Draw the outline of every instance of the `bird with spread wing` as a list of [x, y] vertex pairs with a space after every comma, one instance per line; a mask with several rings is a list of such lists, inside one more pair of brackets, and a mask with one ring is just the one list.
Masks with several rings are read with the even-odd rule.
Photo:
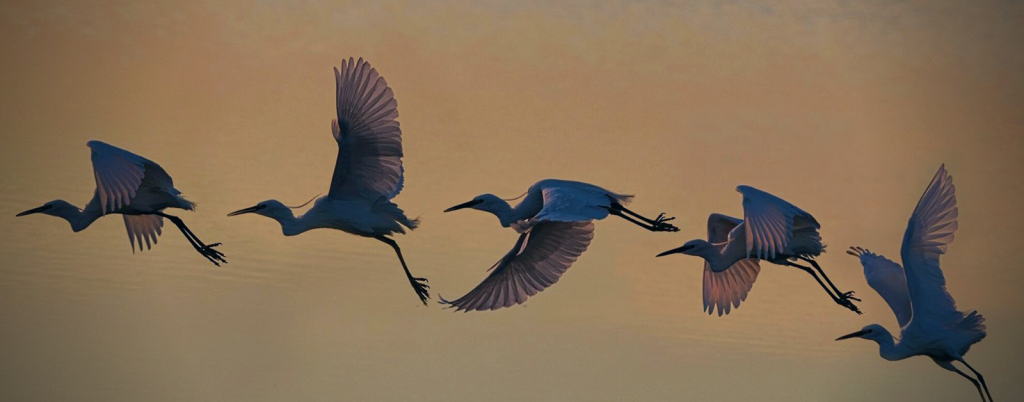
[[[976, 311], [968, 313], [961, 312], [946, 288], [946, 281], [939, 263], [941, 255], [945, 254], [958, 226], [958, 208], [952, 178], [942, 165], [919, 201], [908, 223], [901, 249], [902, 266], [880, 255], [859, 247], [852, 247], [847, 253], [860, 259], [868, 283], [886, 302], [894, 313], [900, 326], [900, 338], [897, 343], [888, 330], [877, 324], [866, 325], [859, 331], [840, 337], [835, 340], [858, 338], [871, 340], [879, 344], [881, 357], [892, 362], [914, 356], [928, 356], [938, 365], [967, 379], [976, 387], [983, 401], [992, 399], [983, 376], [964, 360], [964, 356], [972, 345], [981, 341], [986, 335], [985, 318]], [[975, 379], [952, 365], [954, 361], [960, 362], [976, 375]]]
[[405, 272], [407, 279], [422, 303], [426, 304], [429, 294], [425, 278], [414, 277], [409, 270], [397, 242], [390, 237], [396, 233], [403, 234], [418, 227], [418, 220], [409, 218], [392, 200], [402, 191], [404, 180], [402, 134], [398, 120], [397, 102], [385, 79], [367, 61], [350, 59], [342, 62], [340, 70], [335, 68], [337, 119], [331, 122], [333, 136], [339, 148], [330, 189], [326, 196], [317, 198], [313, 206], [303, 215], [296, 217], [289, 207], [276, 200], [263, 201], [251, 207], [232, 212], [229, 216], [251, 213], [268, 217], [280, 222], [284, 236], [292, 236], [317, 228], [335, 229], [351, 234], [375, 239], [393, 248]]
[[530, 297], [553, 285], [589, 246], [594, 234], [593, 220], [600, 220], [610, 215], [615, 215], [650, 231], [659, 232], [675, 232], [679, 229], [667, 222], [675, 219], [661, 214], [654, 219], [649, 219], [624, 207], [633, 196], [614, 193], [592, 184], [562, 180], [548, 179], [539, 181], [529, 188], [521, 202], [513, 208], [507, 201], [491, 194], [480, 195], [470, 201], [448, 208], [445, 212], [468, 208], [491, 213], [499, 219], [501, 226], [514, 228], [520, 235], [512, 249], [488, 270], [492, 272], [478, 286], [462, 297], [451, 301], [441, 298], [441, 303], [453, 307], [458, 311], [491, 310], [522, 304]]
[[[745, 300], [759, 274], [761, 261], [797, 268], [811, 275], [836, 303], [860, 314], [859, 309], [851, 302], [860, 300], [852, 296], [853, 292], [841, 292], [825, 274], [815, 259], [825, 248], [819, 233], [820, 225], [811, 214], [776, 196], [750, 186], [741, 185], [736, 189], [743, 197], [744, 218], [740, 219], [716, 213], [708, 217], [708, 240], [694, 239], [677, 248], [660, 253], [657, 257], [680, 253], [704, 258], [703, 283], [703, 305], [706, 312], [711, 315], [717, 308], [718, 315], [728, 314]], [[810, 264], [814, 269], [796, 262], [803, 261]]]
[[81, 209], [63, 200], [54, 200], [36, 208], [19, 213], [18, 217], [39, 213], [62, 218], [69, 222], [74, 232], [78, 232], [90, 226], [94, 221], [108, 214], [122, 214], [133, 252], [138, 242], [138, 250], [151, 249], [162, 233], [164, 217], [174, 223], [197, 251], [215, 265], [226, 262], [224, 254], [215, 249], [221, 243], [205, 244], [188, 228], [180, 218], [163, 212], [168, 208], [176, 208], [190, 211], [194, 210], [195, 204], [183, 197], [173, 184], [173, 180], [161, 166], [150, 160], [120, 148], [98, 141], [90, 141], [86, 144], [90, 149], [96, 188], [92, 199]]

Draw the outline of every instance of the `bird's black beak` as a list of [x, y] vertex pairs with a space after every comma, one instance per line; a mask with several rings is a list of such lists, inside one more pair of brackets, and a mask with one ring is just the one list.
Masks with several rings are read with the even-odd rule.
[[466, 208], [469, 208], [476, 205], [480, 204], [483, 200], [472, 200], [467, 202], [466, 202], [449, 208], [443, 211], [445, 212], [445, 213]]
[[689, 249], [689, 247], [687, 246], [683, 246], [678, 248], [677, 248], [666, 251], [659, 254], [655, 257], [660, 257], [672, 254], [682, 253]]
[[836, 339], [836, 341], [838, 341], [852, 338], [859, 337], [864, 334], [868, 331], [860, 330], [862, 331], [859, 331], [842, 336]]
[[243, 209], [230, 213], [227, 215], [228, 217], [235, 216], [248, 213], [252, 213], [262, 209], [262, 207], [258, 205], [256, 206], [255, 206]]
[[17, 214], [16, 217], [20, 217], [23, 216], [42, 212], [47, 210], [51, 208], [51, 206], [47, 205], [45, 205], [40, 207], [28, 210]]

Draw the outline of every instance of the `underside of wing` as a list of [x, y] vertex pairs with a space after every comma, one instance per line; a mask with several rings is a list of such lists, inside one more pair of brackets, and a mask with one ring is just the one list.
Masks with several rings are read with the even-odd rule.
[[802, 225], [809, 225], [816, 229], [821, 227], [816, 220], [808, 213], [788, 202], [766, 192], [747, 186], [737, 186], [737, 191], [743, 195], [743, 200], [747, 256], [752, 255], [761, 259], [773, 259], [784, 251], [792, 238], [795, 221], [799, 221]]
[[868, 283], [886, 302], [892, 310], [901, 328], [905, 327], [912, 319], [913, 311], [907, 286], [907, 282], [903, 267], [881, 255], [873, 253], [868, 250], [859, 248], [852, 248], [849, 253], [858, 257], [863, 267], [865, 277]]
[[730, 313], [732, 308], [738, 308], [741, 302], [745, 300], [758, 276], [760, 269], [758, 259], [748, 258], [737, 262], [724, 271], [720, 272], [714, 272], [706, 261], [703, 276], [703, 297], [704, 309], [710, 316], [717, 308], [718, 316]]
[[121, 208], [128, 205], [134, 197], [145, 179], [155, 185], [165, 183], [169, 189], [172, 184], [170, 177], [155, 163], [147, 159], [125, 150], [99, 141], [90, 141], [86, 144], [92, 149], [91, 155], [97, 187], [96, 191], [104, 214]]
[[139, 251], [143, 251], [143, 242], [145, 242], [145, 249], [151, 249], [152, 245], [157, 243], [158, 236], [162, 234], [162, 230], [163, 222], [162, 217], [155, 215], [122, 215], [132, 247], [133, 253], [135, 252], [136, 240], [138, 243]]
[[740, 224], [743, 222], [741, 219], [728, 216], [723, 214], [714, 213], [709, 216], [707, 224], [708, 236], [708, 242], [713, 243], [720, 243], [728, 241], [729, 233]]
[[451, 301], [441, 299], [442, 303], [454, 307], [457, 311], [492, 310], [524, 303], [527, 299], [557, 282], [566, 271], [588, 247], [593, 237], [594, 226], [592, 222], [543, 222], [532, 227], [529, 232], [523, 233], [513, 249], [493, 267], [490, 275], [479, 285], [461, 298]]
[[332, 130], [339, 146], [339, 150], [329, 196], [335, 198], [358, 197], [374, 200], [382, 196], [395, 197], [404, 183], [402, 161], [403, 151], [400, 125], [398, 121], [397, 101], [386, 81], [371, 65], [360, 58], [357, 62], [351, 59], [342, 62], [341, 70], [335, 69], [337, 89], [337, 119], [332, 122]]
[[911, 302], [913, 306], [914, 320], [925, 320], [943, 325], [958, 322], [964, 316], [956, 308], [956, 303], [946, 289], [946, 282], [939, 263], [940, 256], [946, 252], [949, 244], [953, 241], [955, 232], [958, 226], [955, 190], [951, 177], [942, 165], [936, 174], [916, 207], [909, 221], [901, 251]]

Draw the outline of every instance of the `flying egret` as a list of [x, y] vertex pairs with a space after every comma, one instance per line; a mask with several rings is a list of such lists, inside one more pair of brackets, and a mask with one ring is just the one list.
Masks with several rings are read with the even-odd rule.
[[[846, 252], [860, 259], [868, 284], [879, 293], [893, 311], [900, 326], [900, 340], [896, 343], [889, 331], [877, 324], [865, 326], [862, 330], [837, 338], [836, 341], [858, 337], [874, 341], [879, 344], [881, 357], [887, 360], [895, 361], [918, 355], [929, 356], [938, 366], [963, 376], [976, 386], [983, 400], [992, 400], [983, 376], [962, 358], [972, 345], [982, 340], [986, 335], [983, 316], [974, 311], [966, 314], [958, 310], [954, 300], [945, 287], [946, 282], [939, 265], [940, 255], [945, 254], [958, 226], [955, 188], [943, 165], [932, 180], [910, 218], [904, 237], [901, 252], [903, 267], [881, 255], [859, 247], [853, 247]], [[954, 367], [952, 361], [959, 361], [976, 375], [976, 379]]]
[[[705, 260], [703, 278], [703, 309], [711, 315], [716, 308], [719, 316], [727, 314], [745, 300], [759, 274], [761, 261], [798, 268], [813, 276], [836, 303], [860, 314], [859, 310], [850, 300], [860, 300], [852, 296], [853, 292], [840, 292], [825, 274], [815, 260], [825, 249], [818, 231], [820, 225], [811, 214], [773, 195], [749, 186], [741, 185], [736, 190], [743, 195], [744, 220], [716, 213], [710, 215], [708, 219], [708, 240], [697, 239], [689, 241], [681, 247], [663, 252], [658, 257], [678, 253], [701, 257]], [[795, 263], [799, 260], [809, 263], [815, 269]]]
[[402, 191], [404, 181], [402, 138], [398, 118], [397, 102], [385, 79], [366, 61], [350, 59], [343, 62], [340, 71], [335, 67], [337, 119], [332, 121], [332, 130], [339, 149], [331, 185], [328, 195], [317, 199], [312, 208], [297, 218], [290, 208], [275, 200], [263, 201], [252, 207], [232, 212], [228, 216], [253, 213], [271, 218], [279, 222], [285, 236], [293, 236], [315, 228], [329, 228], [360, 236], [373, 238], [390, 246], [394, 249], [410, 283], [424, 305], [429, 297], [427, 279], [412, 277], [398, 244], [388, 236], [398, 233], [405, 234], [405, 228], [416, 229], [419, 220], [408, 218], [400, 208], [390, 201]]
[[123, 149], [98, 141], [90, 141], [86, 144], [91, 148], [91, 158], [97, 187], [91, 200], [82, 210], [63, 200], [50, 201], [39, 207], [19, 213], [18, 217], [38, 213], [59, 217], [68, 221], [73, 231], [78, 232], [90, 226], [94, 221], [107, 214], [122, 214], [134, 254], [136, 241], [141, 252], [145, 241], [146, 249], [150, 249], [162, 233], [163, 217], [174, 223], [198, 252], [214, 264], [225, 263], [224, 255], [214, 248], [222, 243], [203, 244], [181, 219], [163, 212], [167, 208], [176, 208], [193, 211], [195, 204], [182, 197], [180, 191], [174, 188], [172, 179], [161, 166], [154, 162]]
[[560, 277], [587, 248], [593, 237], [594, 226], [592, 221], [603, 219], [610, 214], [620, 217], [651, 231], [679, 231], [663, 213], [653, 220], [644, 217], [624, 207], [633, 196], [614, 193], [591, 184], [571, 181], [548, 179], [535, 183], [521, 197], [526, 197], [513, 208], [504, 200], [492, 194], [481, 195], [468, 202], [449, 208], [443, 212], [469, 208], [491, 213], [499, 219], [501, 226], [514, 228], [520, 235], [512, 249], [487, 271], [493, 271], [481, 284], [459, 299], [452, 301], [441, 299], [441, 304], [452, 306], [458, 310], [492, 310], [524, 303], [526, 299], [554, 284]]

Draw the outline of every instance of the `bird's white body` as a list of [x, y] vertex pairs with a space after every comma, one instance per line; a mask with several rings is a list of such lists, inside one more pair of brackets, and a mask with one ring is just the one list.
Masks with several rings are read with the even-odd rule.
[[402, 134], [398, 120], [397, 101], [386, 81], [370, 64], [361, 59], [357, 61], [350, 58], [335, 70], [337, 119], [331, 122], [332, 134], [339, 148], [329, 194], [319, 198], [304, 215], [296, 217], [290, 208], [275, 199], [261, 202], [252, 207], [234, 212], [228, 216], [251, 213], [269, 217], [279, 222], [284, 236], [292, 236], [314, 229], [334, 229], [358, 236], [374, 238], [391, 246], [398, 256], [412, 286], [424, 304], [429, 296], [425, 279], [413, 277], [409, 271], [397, 243], [387, 236], [406, 233], [405, 229], [416, 229], [418, 220], [408, 218], [392, 200], [400, 193], [404, 186]]
[[271, 217], [280, 223], [284, 236], [294, 236], [313, 229], [334, 229], [362, 237], [387, 236], [396, 233], [406, 234], [405, 228], [415, 228], [418, 222], [410, 219], [393, 203], [383, 197], [375, 203], [369, 203], [361, 199], [335, 199], [328, 197], [318, 197], [308, 212], [296, 217], [291, 209], [283, 205], [268, 206], [265, 216]]
[[[858, 247], [847, 252], [859, 258], [868, 282], [883, 298], [893, 311], [900, 326], [900, 337], [897, 342], [884, 327], [874, 324], [839, 339], [858, 337], [874, 341], [879, 344], [879, 354], [886, 360], [895, 361], [914, 356], [928, 356], [940, 366], [963, 376], [976, 385], [983, 400], [988, 392], [982, 376], [962, 359], [971, 346], [986, 337], [985, 318], [975, 311], [966, 314], [957, 309], [955, 302], [945, 287], [945, 278], [939, 266], [939, 259], [946, 251], [958, 226], [955, 188], [943, 165], [938, 171], [912, 214], [904, 237], [901, 254], [904, 265], [900, 265], [880, 255]], [[967, 365], [978, 377], [977, 381], [951, 365], [954, 360]]]
[[614, 203], [624, 204], [629, 202], [633, 196], [615, 193], [592, 184], [574, 181], [555, 179], [545, 179], [537, 182], [528, 188], [524, 198], [514, 207], [510, 207], [506, 202], [497, 202], [492, 199], [488, 202], [483, 203], [479, 209], [490, 212], [496, 216], [503, 227], [511, 227], [520, 233], [527, 231], [531, 224], [546, 221], [577, 222], [603, 219], [609, 215], [608, 209]]
[[194, 211], [194, 204], [181, 196], [181, 192], [174, 187], [172, 178], [157, 163], [125, 150], [99, 141], [91, 141], [86, 144], [92, 149], [93, 171], [97, 186], [92, 199], [81, 209], [61, 200], [55, 200], [33, 210], [22, 212], [19, 216], [35, 213], [40, 213], [60, 217], [68, 221], [73, 231], [78, 232], [90, 226], [94, 221], [107, 214], [119, 214], [123, 216], [133, 251], [137, 240], [140, 251], [144, 241], [148, 250], [157, 242], [158, 236], [162, 233], [163, 217], [172, 219], [198, 251], [215, 264], [225, 262], [222, 254], [212, 248], [218, 244], [207, 246], [198, 240], [177, 217], [172, 217], [163, 213], [164, 209], [175, 208]]
[[[480, 284], [464, 296], [453, 301], [441, 299], [441, 303], [455, 307], [456, 311], [491, 310], [522, 304], [530, 297], [554, 284], [588, 247], [594, 235], [593, 221], [603, 219], [612, 213], [653, 231], [674, 231], [678, 229], [666, 223], [663, 214], [654, 220], [644, 218], [625, 208], [633, 196], [616, 193], [588, 183], [547, 178], [534, 184], [523, 194], [524, 198], [513, 208], [506, 201], [492, 194], [481, 195], [468, 202], [450, 208], [444, 212], [467, 208], [488, 212], [496, 216], [503, 227], [510, 227], [521, 234], [513, 248], [500, 260], [491, 267], [491, 274]], [[626, 214], [636, 217], [648, 224], [629, 218]]]

